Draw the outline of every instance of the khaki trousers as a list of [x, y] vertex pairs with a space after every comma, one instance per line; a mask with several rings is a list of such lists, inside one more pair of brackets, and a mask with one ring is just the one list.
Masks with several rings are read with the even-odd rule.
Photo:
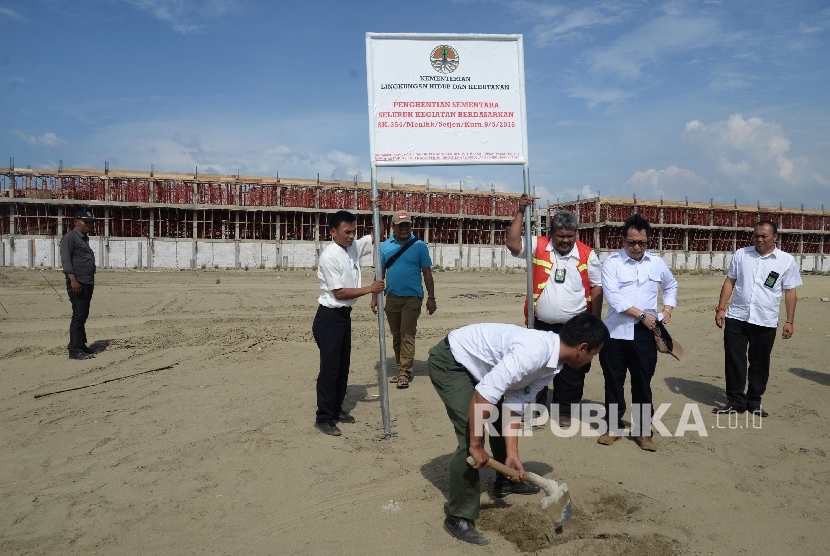
[[417, 328], [417, 321], [421, 313], [422, 298], [414, 296], [397, 296], [393, 294], [388, 294], [385, 300], [385, 312], [393, 339], [393, 347], [399, 375], [405, 375], [411, 379], [415, 354], [415, 340]]

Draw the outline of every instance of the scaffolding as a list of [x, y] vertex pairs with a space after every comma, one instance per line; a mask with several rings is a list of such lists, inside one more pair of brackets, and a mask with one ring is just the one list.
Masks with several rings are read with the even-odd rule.
[[830, 216], [826, 215], [823, 206], [818, 210], [772, 207], [695, 203], [597, 197], [547, 205], [545, 212], [547, 222], [556, 210], [566, 210], [576, 214], [580, 225], [578, 236], [580, 240], [597, 249], [609, 251], [622, 249], [621, 227], [626, 218], [636, 213], [647, 219], [653, 228], [649, 248], [658, 251], [680, 251], [690, 253], [727, 253], [752, 244], [752, 235], [755, 224], [763, 219], [778, 225], [779, 248], [794, 255], [824, 255], [830, 248]]
[[[340, 209], [357, 213], [357, 237], [371, 232], [371, 189], [369, 183], [310, 180], [290, 180], [262, 177], [116, 171], [106, 166], [103, 171], [62, 168], [57, 170], [0, 168], [0, 200], [4, 203], [0, 228], [3, 233], [30, 235], [61, 235], [72, 228], [74, 210], [90, 209], [97, 219], [93, 233], [110, 237], [187, 238], [210, 240], [329, 241], [328, 216]], [[437, 243], [504, 244], [506, 232], [518, 208], [520, 194], [439, 189], [429, 187], [388, 183], [378, 186], [385, 235], [392, 234], [391, 215], [396, 211], [408, 211], [413, 221], [413, 233], [427, 241]]]

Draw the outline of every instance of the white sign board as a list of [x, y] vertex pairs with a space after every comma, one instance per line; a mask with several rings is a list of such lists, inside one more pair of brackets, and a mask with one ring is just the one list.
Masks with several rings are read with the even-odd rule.
[[522, 37], [518, 35], [428, 35], [367, 33], [367, 72], [370, 124], [370, 148], [373, 165], [382, 166], [490, 164], [523, 164], [527, 162], [527, 145]]

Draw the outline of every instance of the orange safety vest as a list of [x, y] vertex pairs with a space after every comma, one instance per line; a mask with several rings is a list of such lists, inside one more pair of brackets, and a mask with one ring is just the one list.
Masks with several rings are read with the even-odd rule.
[[[553, 252], [546, 250], [550, 240], [547, 236], [538, 236], [537, 245], [532, 261], [533, 301], [534, 309], [543, 289], [547, 285], [553, 266]], [[591, 287], [588, 272], [588, 259], [593, 249], [577, 239], [575, 242], [578, 250], [578, 263], [577, 268], [579, 272], [584, 286], [588, 312], [592, 311], [592, 304]], [[524, 304], [525, 325], [528, 321], [528, 298]]]

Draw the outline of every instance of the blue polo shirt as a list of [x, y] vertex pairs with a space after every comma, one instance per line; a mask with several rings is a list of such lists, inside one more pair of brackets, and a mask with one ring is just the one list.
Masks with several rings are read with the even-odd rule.
[[[426, 244], [422, 240], [418, 240], [413, 244], [394, 263], [386, 272], [386, 285], [385, 294], [393, 294], [399, 296], [413, 296], [423, 298], [424, 294], [422, 283], [422, 268], [431, 267], [432, 263]], [[394, 235], [380, 244], [381, 263], [384, 267], [387, 260], [396, 254], [403, 244], [397, 241]]]

